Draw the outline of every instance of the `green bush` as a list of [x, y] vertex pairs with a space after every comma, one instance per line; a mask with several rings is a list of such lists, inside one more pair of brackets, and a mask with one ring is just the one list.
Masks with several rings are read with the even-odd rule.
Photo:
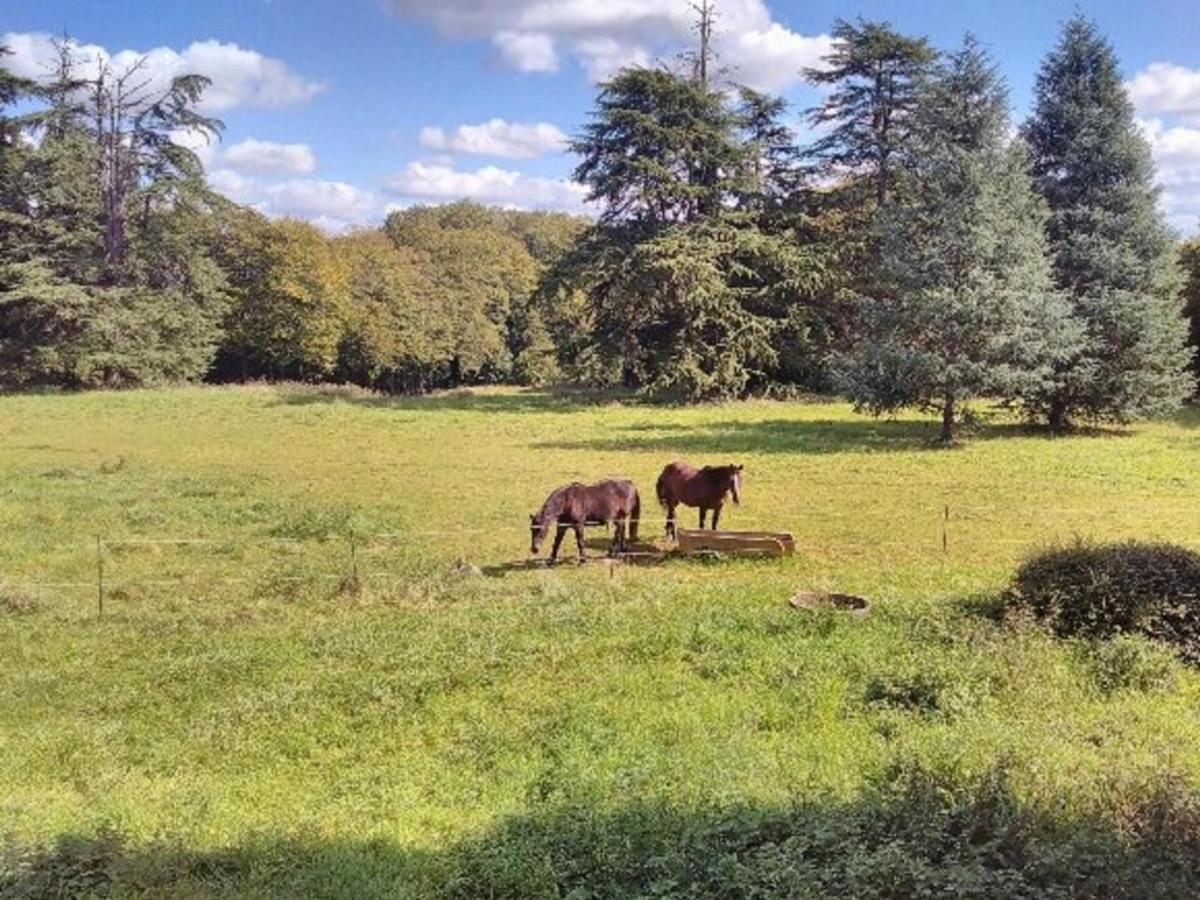
[[1110, 640], [1097, 642], [1088, 648], [1086, 662], [1097, 688], [1106, 695], [1125, 690], [1144, 692], [1168, 690], [1174, 686], [1179, 665], [1173, 653], [1168, 649], [1159, 646], [1141, 636], [1122, 635]]
[[1138, 634], [1175, 645], [1185, 660], [1200, 664], [1200, 554], [1169, 544], [1130, 542], [1105, 545], [1079, 545], [1047, 551], [1025, 562], [1017, 572], [1012, 597], [1015, 602], [1026, 607], [1061, 636], [1107, 638], [1122, 634]]

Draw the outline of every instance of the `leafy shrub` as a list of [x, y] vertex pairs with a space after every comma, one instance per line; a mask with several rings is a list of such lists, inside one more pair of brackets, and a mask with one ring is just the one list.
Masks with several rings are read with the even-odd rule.
[[595, 801], [541, 808], [511, 817], [456, 845], [416, 853], [381, 838], [367, 842], [302, 834], [252, 838], [218, 849], [197, 849], [169, 841], [143, 844], [108, 828], [93, 834], [62, 835], [48, 844], [30, 845], [0, 837], [0, 898], [228, 896], [518, 898], [767, 898], [855, 897], [864, 900], [955, 897], [1054, 900], [1094, 897], [1164, 900], [1195, 896], [1200, 877], [1200, 794], [1179, 775], [1147, 772], [1143, 777], [1106, 782], [1081, 814], [1066, 816], [1057, 797], [1022, 798], [1003, 762], [974, 775], [910, 759], [904, 757], [871, 778], [857, 798], [842, 801], [826, 798], [782, 806], [757, 805], [681, 807], [650, 800], [610, 809]]
[[1191, 663], [1200, 663], [1200, 554], [1168, 544], [1130, 542], [1105, 545], [1079, 545], [1047, 551], [1025, 562], [1017, 572], [1012, 596], [1015, 602], [1026, 607], [1061, 636], [1107, 638], [1121, 634], [1139, 634], [1176, 645], [1184, 658]]
[[1178, 664], [1172, 652], [1153, 643], [1141, 636], [1122, 635], [1108, 641], [1096, 642], [1089, 649], [1087, 662], [1096, 686], [1105, 694], [1123, 690], [1131, 690], [1145, 692], [1169, 689], [1174, 683], [1177, 673]]
[[874, 678], [867, 686], [864, 696], [865, 701], [869, 704], [893, 707], [917, 712], [930, 713], [937, 711], [940, 706], [941, 694], [945, 686], [941, 679], [930, 673], [919, 672], [910, 676], [898, 675], [885, 675]]

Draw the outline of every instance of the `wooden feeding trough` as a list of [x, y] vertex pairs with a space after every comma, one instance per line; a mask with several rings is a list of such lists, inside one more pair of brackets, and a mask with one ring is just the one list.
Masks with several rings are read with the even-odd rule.
[[678, 529], [677, 534], [678, 549], [683, 553], [711, 552], [726, 553], [733, 555], [759, 555], [773, 557], [792, 556], [795, 551], [795, 539], [790, 533], [782, 532], [745, 531], [723, 531]]
[[801, 591], [789, 598], [789, 605], [796, 609], [803, 610], [839, 610], [849, 612], [858, 617], [867, 616], [870, 606], [869, 601], [862, 597], [841, 593], [806, 591]]

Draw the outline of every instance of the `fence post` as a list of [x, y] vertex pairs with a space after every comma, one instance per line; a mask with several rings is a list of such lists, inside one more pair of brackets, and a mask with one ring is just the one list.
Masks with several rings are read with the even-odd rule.
[[97, 566], [97, 584], [98, 616], [102, 618], [104, 611], [104, 573], [103, 550], [102, 539], [100, 535], [96, 535], [96, 542]]

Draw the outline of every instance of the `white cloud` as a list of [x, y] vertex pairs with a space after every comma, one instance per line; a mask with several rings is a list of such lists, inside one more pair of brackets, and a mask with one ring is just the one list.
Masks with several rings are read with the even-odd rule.
[[495, 118], [477, 125], [460, 125], [449, 133], [440, 127], [428, 126], [420, 131], [420, 144], [431, 150], [519, 159], [527, 159], [563, 151], [567, 138], [566, 134], [555, 125], [543, 122], [533, 123], [508, 122], [500, 118]]
[[492, 39], [502, 62], [518, 71], [549, 73], [558, 71], [560, 63], [552, 38], [545, 34], [503, 30], [495, 34]]
[[1165, 126], [1160, 118], [1140, 122], [1144, 134], [1149, 141], [1157, 169], [1158, 182], [1162, 189], [1162, 206], [1172, 224], [1184, 233], [1200, 232], [1200, 129], [1186, 126]]
[[824, 57], [831, 53], [834, 41], [827, 35], [807, 36], [791, 31], [778, 23], [771, 23], [768, 27], [734, 34], [725, 42], [721, 61], [731, 66], [735, 73], [746, 73], [755, 86], [765, 90], [779, 90], [800, 78], [800, 71], [805, 68], [821, 68]]
[[218, 167], [208, 173], [207, 179], [211, 187], [235, 202], [249, 206], [270, 217], [290, 216], [307, 220], [328, 231], [336, 233], [358, 226], [374, 223], [382, 219], [383, 209], [378, 197], [373, 193], [345, 182], [314, 179], [294, 179], [270, 182], [242, 174], [231, 169]]
[[316, 162], [313, 152], [306, 143], [278, 143], [248, 138], [228, 148], [223, 155], [223, 161], [226, 166], [239, 172], [255, 174], [278, 174], [297, 175], [311, 173], [315, 168]]
[[581, 185], [570, 181], [529, 175], [516, 171], [489, 166], [472, 171], [465, 171], [442, 165], [414, 162], [386, 182], [386, 190], [392, 195], [411, 200], [441, 202], [470, 199], [485, 203], [522, 208], [567, 210], [577, 212], [583, 211], [586, 189]]
[[[324, 84], [300, 76], [281, 61], [231, 43], [207, 40], [193, 43], [180, 51], [162, 46], [141, 52], [127, 49], [114, 52], [95, 44], [72, 43], [78, 66], [78, 74], [83, 77], [94, 77], [100, 65], [107, 64], [120, 73], [144, 58], [143, 71], [148, 81], [147, 90], [154, 92], [164, 90], [173, 77], [184, 74], [202, 74], [213, 80], [204, 94], [200, 107], [210, 114], [240, 107], [283, 107], [306, 101], [326, 89]], [[15, 73], [26, 77], [44, 79], [53, 71], [55, 52], [50, 34], [34, 32], [9, 33], [0, 36], [0, 42], [14, 52], [5, 63]]]
[[600, 36], [580, 39], [573, 42], [572, 46], [589, 79], [595, 83], [607, 80], [623, 68], [633, 66], [648, 66], [651, 62], [651, 51], [641, 44], [623, 41], [616, 38]]
[[1172, 225], [1185, 234], [1200, 233], [1200, 69], [1192, 69], [1169, 62], [1155, 62], [1139, 72], [1125, 85], [1140, 117], [1139, 124], [1151, 147], [1162, 192], [1161, 205]]
[[266, 202], [266, 213], [274, 215], [287, 215], [312, 219], [323, 218], [349, 223], [365, 222], [377, 216], [380, 204], [374, 194], [345, 182], [310, 179], [297, 179], [267, 185], [262, 190], [262, 196]]
[[1175, 115], [1200, 122], [1200, 69], [1191, 69], [1168, 62], [1155, 62], [1138, 73], [1126, 85], [1131, 98], [1142, 116]]
[[[556, 72], [562, 55], [569, 55], [594, 79], [603, 79], [622, 65], [670, 59], [695, 44], [693, 9], [683, 0], [383, 0], [395, 13], [427, 22], [444, 35], [458, 39], [489, 39], [498, 47], [502, 61], [520, 71]], [[723, 0], [718, 4], [714, 45], [731, 78], [760, 88], [777, 90], [800, 79], [801, 68], [817, 64], [831, 44], [827, 35], [805, 36], [793, 31], [773, 18], [764, 0]]]
[[237, 203], [247, 204], [261, 208], [260, 185], [256, 180], [239, 174], [229, 169], [217, 168], [207, 172], [207, 181], [212, 188]]

